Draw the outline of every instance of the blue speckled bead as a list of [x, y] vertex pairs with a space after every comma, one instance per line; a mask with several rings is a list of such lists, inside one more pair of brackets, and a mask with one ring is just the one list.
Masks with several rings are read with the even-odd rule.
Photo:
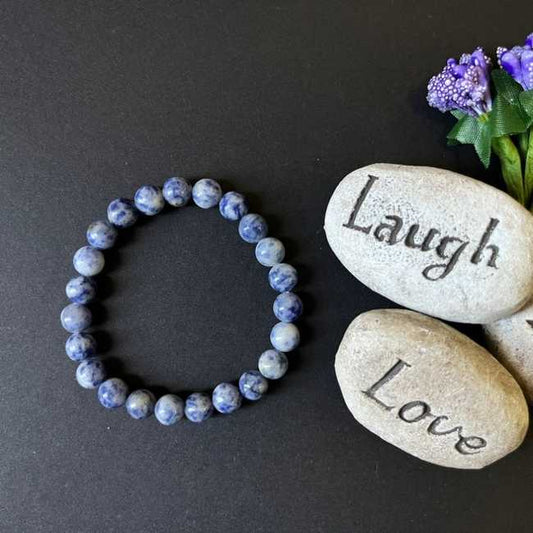
[[275, 265], [270, 269], [268, 277], [270, 285], [274, 290], [281, 293], [282, 292], [290, 291], [298, 284], [298, 273], [294, 267], [285, 263], [280, 263]]
[[104, 255], [101, 251], [89, 246], [85, 246], [76, 251], [73, 258], [73, 265], [76, 271], [83, 276], [96, 276], [103, 270], [105, 263]]
[[76, 380], [81, 387], [88, 389], [93, 389], [98, 387], [106, 378], [106, 370], [101, 360], [96, 357], [83, 360], [78, 366], [76, 372]]
[[92, 315], [90, 311], [86, 306], [79, 304], [71, 303], [63, 309], [60, 316], [62, 327], [70, 333], [78, 333], [88, 328], [92, 322]]
[[153, 414], [156, 401], [155, 396], [149, 390], [141, 389], [132, 392], [127, 398], [126, 403], [126, 410], [131, 417], [138, 420], [147, 418]]
[[301, 299], [295, 294], [291, 292], [284, 292], [279, 294], [275, 300], [273, 306], [273, 311], [275, 315], [281, 322], [285, 322], [287, 323], [296, 321], [301, 315], [303, 311], [303, 305]]
[[299, 345], [300, 339], [300, 334], [298, 329], [294, 324], [279, 322], [271, 329], [270, 339], [272, 346], [276, 349], [282, 352], [289, 352], [295, 349]]
[[254, 213], [243, 216], [240, 220], [238, 230], [240, 235], [243, 240], [249, 243], [256, 243], [267, 236], [268, 232], [268, 227], [264, 217]]
[[242, 395], [247, 399], [253, 401], [259, 400], [268, 390], [268, 382], [257, 370], [251, 370], [253, 371], [248, 371], [242, 374], [239, 380], [239, 388]]
[[135, 192], [134, 199], [135, 207], [144, 214], [149, 216], [153, 216], [161, 212], [165, 205], [164, 197], [159, 187], [148, 185], [143, 185]]
[[242, 194], [232, 191], [223, 195], [219, 204], [219, 210], [221, 214], [225, 219], [235, 221], [240, 219], [248, 213], [248, 204], [246, 198]]
[[185, 417], [192, 422], [199, 423], [208, 419], [213, 413], [213, 407], [211, 399], [209, 395], [204, 393], [193, 393], [186, 399], [185, 406]]
[[85, 333], [75, 333], [68, 338], [65, 345], [65, 350], [68, 357], [74, 361], [81, 361], [95, 355], [97, 346], [95, 339], [92, 335]]
[[155, 417], [160, 423], [166, 426], [174, 424], [183, 418], [184, 414], [184, 403], [181, 398], [173, 394], [166, 394], [158, 400], [155, 406]]
[[117, 230], [110, 222], [103, 220], [99, 220], [90, 224], [86, 233], [86, 237], [89, 244], [93, 247], [99, 249], [108, 249], [114, 246], [118, 234]]
[[259, 241], [256, 246], [255, 255], [260, 264], [270, 267], [275, 265], [281, 262], [285, 255], [285, 249], [283, 244], [279, 239], [268, 237]]
[[284, 376], [288, 369], [288, 358], [284, 353], [271, 349], [263, 352], [259, 358], [258, 365], [258, 369], [265, 378], [272, 380], [277, 380]]
[[171, 205], [175, 207], [181, 207], [187, 204], [190, 200], [192, 193], [192, 188], [188, 181], [182, 178], [176, 177], [171, 177], [165, 181], [163, 188], [163, 195], [166, 201]]
[[139, 213], [130, 199], [120, 198], [112, 201], [109, 205], [107, 211], [108, 220], [114, 225], [120, 228], [126, 228], [134, 225], [138, 218]]
[[195, 204], [201, 208], [206, 209], [214, 207], [219, 203], [222, 195], [222, 191], [220, 185], [214, 180], [208, 178], [204, 178], [195, 183], [192, 190], [192, 197]]
[[240, 408], [242, 401], [242, 397], [237, 387], [229, 383], [221, 383], [215, 387], [212, 396], [212, 402], [215, 409], [223, 414], [229, 414]]
[[68, 299], [73, 303], [84, 304], [88, 303], [94, 299], [96, 295], [96, 284], [93, 279], [82, 276], [70, 279], [66, 286], [66, 294]]
[[98, 389], [98, 399], [102, 406], [109, 409], [112, 409], [120, 407], [125, 404], [128, 394], [128, 388], [125, 382], [118, 378], [111, 378], [101, 383]]

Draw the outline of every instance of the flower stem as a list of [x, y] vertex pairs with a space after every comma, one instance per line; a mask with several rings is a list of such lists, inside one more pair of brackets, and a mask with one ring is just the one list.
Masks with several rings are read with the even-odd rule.
[[533, 205], [531, 205], [533, 190], [533, 128], [530, 128], [529, 135], [529, 139], [526, 158], [525, 159], [524, 181], [525, 191], [525, 202], [526, 207], [533, 209]]
[[528, 131], [521, 133], [517, 136], [520, 153], [524, 161], [526, 161], [527, 154], [528, 150], [529, 140], [530, 136]]
[[514, 143], [508, 135], [492, 138], [492, 148], [500, 160], [502, 173], [508, 192], [518, 201], [525, 206], [525, 199], [524, 182], [522, 172], [520, 155]]

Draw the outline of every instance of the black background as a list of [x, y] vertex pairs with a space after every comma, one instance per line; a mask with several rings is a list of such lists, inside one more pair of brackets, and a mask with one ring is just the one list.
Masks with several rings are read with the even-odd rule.
[[[425, 84], [447, 59], [482, 44], [489, 49], [521, 42], [533, 28], [531, 2], [333, 1], [40, 1], [3, 0], [0, 4], [0, 531], [360, 532], [531, 532], [533, 520], [533, 439], [531, 435], [517, 452], [482, 471], [454, 471], [424, 463], [381, 441], [357, 423], [345, 407], [334, 376], [333, 358], [345, 328], [360, 311], [393, 305], [358, 283], [338, 262], [327, 246], [322, 227], [326, 202], [339, 180], [349, 171], [374, 161], [442, 166], [497, 183], [497, 165], [484, 172], [469, 147], [446, 148], [444, 136], [454, 121], [425, 106]], [[217, 416], [201, 426], [187, 423], [164, 429], [153, 418], [142, 423], [100, 407], [93, 391], [82, 390], [74, 380], [75, 365], [63, 354], [64, 333], [59, 325], [66, 281], [72, 276], [71, 255], [84, 241], [85, 226], [104, 215], [108, 201], [118, 196], [131, 196], [141, 183], [160, 184], [170, 175], [219, 178], [225, 187], [244, 192], [288, 246], [287, 260], [299, 266], [307, 315], [302, 324], [304, 343], [291, 357], [291, 372], [261, 401], [230, 417]], [[266, 269], [254, 262], [253, 247], [240, 241], [235, 227], [213, 211], [190, 208], [166, 213], [137, 227], [123, 246], [108, 255], [109, 267], [100, 284], [108, 295], [96, 309], [100, 342], [112, 370], [136, 385], [183, 391], [208, 389], [255, 366], [274, 320], [270, 309], [274, 294], [266, 282]], [[477, 326], [460, 328], [479, 339]]]

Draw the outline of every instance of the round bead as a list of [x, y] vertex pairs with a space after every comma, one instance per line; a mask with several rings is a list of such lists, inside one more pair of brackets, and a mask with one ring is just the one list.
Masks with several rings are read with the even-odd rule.
[[235, 221], [240, 219], [248, 213], [248, 204], [246, 198], [242, 194], [232, 191], [223, 195], [220, 201], [219, 208], [220, 213], [225, 219]]
[[241, 218], [238, 228], [239, 234], [243, 240], [249, 243], [256, 243], [265, 238], [268, 233], [268, 227], [264, 218], [257, 214], [247, 214]]
[[83, 305], [72, 303], [63, 308], [60, 316], [62, 327], [70, 333], [78, 333], [86, 329], [91, 325], [92, 319], [92, 315], [89, 309]]
[[253, 401], [259, 400], [264, 395], [268, 389], [268, 382], [258, 371], [252, 370], [242, 374], [239, 380], [239, 388], [242, 395], [247, 399]]
[[109, 205], [107, 211], [108, 220], [114, 225], [121, 228], [126, 228], [134, 225], [138, 218], [138, 212], [131, 200], [123, 198], [119, 198], [112, 201]]
[[272, 346], [276, 349], [282, 352], [289, 352], [295, 349], [298, 345], [300, 341], [300, 334], [298, 329], [294, 324], [279, 322], [271, 329], [270, 339]]
[[81, 361], [95, 355], [97, 346], [94, 338], [92, 335], [85, 333], [75, 333], [68, 338], [65, 345], [65, 349], [68, 357], [74, 361]]
[[102, 220], [98, 220], [90, 224], [87, 230], [86, 237], [89, 244], [93, 247], [99, 249], [108, 249], [114, 246], [118, 233], [115, 227], [110, 222]]
[[185, 406], [185, 417], [192, 422], [199, 423], [208, 419], [213, 414], [213, 407], [211, 399], [209, 395], [204, 393], [193, 393], [186, 399]]
[[190, 200], [192, 192], [192, 188], [188, 181], [182, 178], [176, 177], [171, 177], [165, 181], [163, 188], [163, 195], [166, 201], [171, 205], [175, 207], [181, 207], [187, 204]]
[[271, 380], [277, 380], [284, 376], [288, 369], [288, 358], [284, 353], [271, 349], [262, 353], [259, 358], [258, 365], [259, 370], [264, 377]]
[[270, 270], [268, 275], [270, 286], [276, 291], [281, 293], [292, 290], [297, 285], [298, 279], [298, 275], [296, 269], [291, 265], [284, 263], [280, 263], [273, 266]]
[[144, 214], [149, 216], [153, 216], [161, 212], [164, 207], [165, 203], [163, 195], [159, 187], [148, 185], [143, 185], [135, 192], [134, 199], [135, 207]]
[[70, 280], [66, 286], [66, 294], [68, 299], [73, 303], [84, 304], [88, 303], [94, 299], [96, 295], [96, 283], [90, 278], [80, 276]]
[[220, 200], [222, 195], [222, 191], [220, 185], [215, 180], [204, 178], [195, 183], [192, 190], [192, 197], [195, 204], [201, 208], [206, 209], [216, 206]]
[[215, 409], [221, 413], [227, 414], [231, 413], [240, 408], [242, 402], [242, 398], [238, 388], [230, 383], [221, 383], [215, 387], [212, 396], [212, 402]]
[[161, 397], [157, 402], [155, 406], [155, 417], [160, 423], [167, 426], [175, 423], [182, 419], [184, 415], [184, 401], [179, 397], [172, 394], [168, 394]]
[[284, 292], [279, 294], [275, 300], [273, 306], [273, 311], [275, 315], [281, 322], [285, 322], [287, 323], [296, 321], [301, 315], [303, 311], [303, 305], [301, 299], [295, 294], [291, 292]]
[[285, 249], [283, 244], [279, 239], [268, 237], [260, 240], [257, 244], [255, 252], [256, 257], [260, 264], [270, 267], [279, 263], [282, 261], [285, 255]]
[[102, 252], [90, 246], [85, 246], [76, 251], [73, 258], [73, 265], [76, 271], [83, 276], [94, 276], [98, 274], [103, 270], [105, 263], [104, 256]]
[[132, 392], [127, 398], [126, 403], [126, 410], [131, 417], [135, 419], [145, 419], [153, 414], [156, 401], [155, 396], [149, 390], [141, 389]]
[[101, 359], [94, 357], [82, 361], [77, 368], [76, 373], [76, 379], [79, 385], [84, 388], [89, 389], [97, 388], [106, 378], [106, 371]]
[[118, 378], [110, 378], [103, 382], [98, 389], [98, 399], [102, 406], [109, 409], [112, 409], [120, 407], [125, 404], [128, 394], [128, 388], [125, 382]]

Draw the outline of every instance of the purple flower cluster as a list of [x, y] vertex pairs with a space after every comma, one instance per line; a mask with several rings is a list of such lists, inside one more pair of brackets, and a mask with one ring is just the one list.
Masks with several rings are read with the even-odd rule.
[[525, 46], [515, 46], [510, 50], [503, 47], [498, 47], [497, 52], [498, 63], [506, 71], [526, 90], [533, 90], [533, 32], [526, 38]]
[[458, 63], [454, 58], [449, 59], [441, 73], [431, 78], [429, 82], [427, 100], [430, 106], [437, 108], [442, 112], [457, 110], [461, 111], [472, 116], [480, 116], [490, 111], [492, 107], [492, 102], [489, 84], [489, 73], [492, 61], [486, 56], [482, 48], [478, 48], [471, 54], [463, 54]]

